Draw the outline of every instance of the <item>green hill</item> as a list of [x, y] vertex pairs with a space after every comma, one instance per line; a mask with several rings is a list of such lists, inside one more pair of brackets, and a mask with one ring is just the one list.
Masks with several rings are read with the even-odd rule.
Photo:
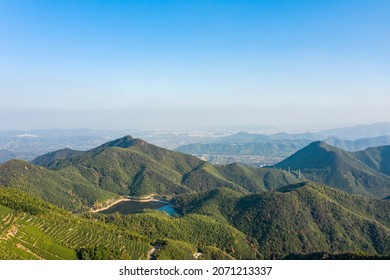
[[382, 198], [390, 194], [390, 176], [376, 170], [367, 165], [356, 156], [356, 153], [346, 151], [331, 146], [323, 142], [315, 142], [302, 149], [283, 161], [274, 166], [277, 168], [296, 170], [300, 170], [305, 177], [313, 181], [319, 182], [354, 194], [360, 194], [378, 198]]
[[76, 153], [73, 152], [64, 157], [64, 150], [44, 155], [33, 161], [53, 171], [60, 172], [69, 169], [75, 169], [83, 176], [85, 181], [106, 191], [120, 195], [129, 195], [140, 196], [154, 194], [178, 194], [210, 190], [215, 188], [226, 187], [245, 193], [260, 191], [271, 188], [277, 188], [285, 185], [300, 182], [295, 176], [278, 170], [258, 169], [235, 165], [224, 166], [212, 165], [193, 156], [164, 149], [150, 144], [140, 139], [134, 139], [129, 136], [109, 142], [89, 151]]
[[245, 235], [227, 223], [219, 223], [213, 218], [200, 215], [190, 215], [180, 218], [173, 218], [162, 212], [149, 210], [145, 213], [127, 216], [122, 216], [117, 213], [110, 215], [88, 213], [83, 217], [64, 211], [41, 199], [16, 189], [0, 187], [0, 259], [52, 259], [56, 260], [71, 259], [150, 259], [151, 244], [158, 244], [158, 250], [155, 255], [155, 259], [193, 259], [196, 252], [202, 249], [202, 259], [232, 259], [237, 258], [252, 259], [256, 258], [256, 250], [247, 240]]
[[125, 230], [130, 229], [151, 240], [152, 243], [163, 245], [161, 251], [164, 251], [164, 246], [166, 242], [176, 241], [188, 244], [192, 248], [191, 255], [185, 253], [186, 257], [183, 259], [194, 259], [193, 255], [199, 250], [204, 251], [209, 246], [219, 249], [222, 255], [226, 254], [237, 259], [255, 259], [257, 251], [255, 247], [251, 245], [244, 234], [226, 222], [217, 221], [214, 217], [209, 217], [205, 215], [193, 214], [177, 218], [170, 217], [164, 212], [148, 210], [144, 213], [124, 216], [112, 214], [107, 217], [104, 215], [94, 214], [97, 218], [104, 219], [108, 224], [116, 226]]
[[78, 155], [84, 153], [81, 151], [72, 150], [70, 149], [66, 148], [54, 152], [48, 153], [44, 155], [38, 157], [32, 161], [33, 164], [42, 166], [46, 166], [50, 164], [54, 166], [55, 166], [55, 162], [64, 159], [71, 157], [75, 155]]
[[82, 218], [64, 211], [40, 199], [21, 191], [9, 188], [0, 187], [0, 259], [51, 259], [55, 260], [72, 259], [87, 259], [92, 257], [96, 259], [147, 259], [151, 247], [148, 241], [137, 235], [92, 219]]
[[317, 252], [340, 253], [350, 253], [368, 256], [390, 255], [390, 205], [389, 201], [370, 199], [366, 197], [354, 195], [313, 183], [302, 183], [297, 185], [293, 185], [280, 190], [244, 196], [229, 190], [214, 190], [201, 195], [185, 196], [176, 200], [181, 207], [184, 214], [199, 213], [230, 222], [236, 228], [246, 234], [248, 239], [256, 243], [261, 258], [282, 258], [292, 254], [309, 254]]
[[356, 152], [355, 155], [358, 159], [368, 166], [379, 172], [381, 172], [385, 174], [390, 176], [390, 146], [381, 146], [379, 147], [369, 148], [363, 151]]
[[95, 203], [104, 201], [115, 196], [115, 194], [105, 191], [86, 180], [76, 168], [70, 166], [58, 171], [52, 171], [42, 167], [34, 165], [28, 162], [19, 160], [12, 160], [0, 165], [0, 185], [25, 191], [36, 196], [43, 198], [45, 200], [70, 211], [75, 211], [86, 210], [93, 206]]

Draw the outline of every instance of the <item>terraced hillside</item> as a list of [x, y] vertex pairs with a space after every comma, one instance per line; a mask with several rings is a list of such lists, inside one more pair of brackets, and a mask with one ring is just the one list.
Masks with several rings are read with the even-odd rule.
[[245, 234], [226, 223], [220, 223], [213, 218], [200, 215], [190, 215], [183, 217], [171, 217], [164, 213], [150, 210], [145, 213], [127, 216], [123, 216], [116, 213], [109, 215], [89, 213], [82, 216], [70, 213], [56, 207], [40, 199], [18, 190], [0, 187], [0, 259], [49, 259], [53, 260], [98, 259], [149, 259], [154, 245], [157, 249], [152, 258], [157, 259], [195, 259], [197, 252], [202, 249], [201, 259], [232, 259], [236, 258], [255, 259], [258, 251], [246, 238]]
[[0, 205], [0, 234], [4, 234], [3, 233], [8, 230], [14, 219], [14, 212], [10, 209], [6, 207]]
[[156, 257], [166, 259], [168, 254], [177, 256], [172, 259], [194, 259], [194, 255], [199, 249], [203, 252], [207, 252], [211, 250], [219, 256], [224, 256], [229, 259], [257, 259], [257, 249], [247, 238], [245, 234], [241, 232], [228, 223], [219, 221], [213, 217], [209, 217], [205, 215], [188, 215], [178, 218], [173, 218], [159, 211], [148, 211], [150, 212], [125, 216], [117, 215], [109, 215], [108, 217], [96, 215], [97, 219], [105, 219], [106, 223], [118, 226], [123, 229], [130, 229], [150, 239], [152, 243], [162, 244], [163, 245]]
[[106, 253], [105, 257], [109, 259], [147, 259], [151, 245], [140, 237], [107, 225], [103, 223], [79, 217], [59, 209], [37, 198], [32, 197], [22, 192], [5, 188], [0, 188], [0, 259], [76, 259], [83, 258], [83, 253], [98, 248], [102, 247]]

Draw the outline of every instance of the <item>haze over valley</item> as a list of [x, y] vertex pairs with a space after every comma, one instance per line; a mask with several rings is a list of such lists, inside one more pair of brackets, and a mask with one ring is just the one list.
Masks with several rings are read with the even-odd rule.
[[[212, 163], [227, 164], [236, 162], [257, 167], [275, 164], [314, 141], [324, 141], [333, 146], [350, 151], [356, 151], [368, 148], [390, 144], [390, 123], [379, 123], [314, 132], [288, 133], [274, 127], [257, 125], [233, 127], [224, 127], [218, 128], [141, 130], [137, 129], [117, 130], [94, 130], [88, 129], [66, 130], [62, 129], [15, 131], [0, 131], [0, 162], [16, 159], [32, 160], [42, 154], [65, 148], [77, 150], [88, 150], [107, 141], [129, 134], [165, 148], [191, 154]], [[250, 129], [245, 132], [241, 129]]]

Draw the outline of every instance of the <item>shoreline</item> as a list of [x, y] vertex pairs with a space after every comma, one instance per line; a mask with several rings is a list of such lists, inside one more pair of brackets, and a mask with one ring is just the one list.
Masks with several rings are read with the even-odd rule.
[[95, 213], [100, 212], [106, 210], [119, 203], [127, 201], [139, 202], [143, 203], [144, 202], [161, 202], [167, 204], [169, 204], [169, 201], [162, 200], [156, 199], [153, 197], [148, 198], [144, 199], [136, 199], [131, 197], [127, 197], [125, 198], [121, 198], [102, 208], [91, 210], [88, 212]]
[[144, 202], [160, 202], [167, 203], [168, 205], [169, 201], [157, 199], [152, 197], [152, 198], [143, 199], [139, 199], [127, 197], [127, 201], [139, 202], [143, 203]]
[[125, 201], [129, 201], [129, 199], [127, 198], [123, 198], [119, 199], [106, 206], [105, 207], [93, 210], [90, 210], [90, 212], [95, 213], [105, 210], [121, 202]]

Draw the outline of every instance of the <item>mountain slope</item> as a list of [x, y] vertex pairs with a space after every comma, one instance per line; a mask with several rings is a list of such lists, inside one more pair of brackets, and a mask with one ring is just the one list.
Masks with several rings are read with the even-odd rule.
[[337, 137], [343, 139], [354, 139], [370, 137], [376, 137], [384, 135], [390, 135], [390, 123], [375, 123], [373, 124], [364, 125], [360, 125], [349, 127], [339, 128], [321, 131], [320, 133], [324, 135], [332, 136]]
[[167, 245], [162, 240], [167, 240], [169, 244], [171, 240], [183, 242], [191, 245], [194, 249], [190, 255], [186, 254], [188, 259], [193, 259], [193, 255], [197, 248], [204, 250], [207, 246], [213, 246], [234, 258], [239, 259], [252, 259], [256, 258], [256, 249], [252, 248], [246, 237], [247, 236], [226, 222], [220, 222], [213, 218], [208, 216], [195, 214], [191, 215], [186, 215], [179, 218], [173, 218], [160, 211], [146, 211], [145, 213], [123, 216], [119, 216], [111, 215], [105, 218], [106, 222], [117, 226], [125, 230], [130, 229], [144, 236], [157, 243], [164, 243], [161, 245]]
[[312, 143], [281, 162], [275, 165], [276, 168], [300, 170], [305, 177], [311, 180], [315, 181], [355, 194], [359, 194], [382, 198], [390, 194], [390, 177], [369, 167], [357, 158], [354, 153], [345, 151], [331, 146], [321, 141]]
[[33, 164], [42, 166], [46, 166], [51, 163], [54, 167], [56, 161], [60, 161], [62, 159], [68, 158], [77, 155], [83, 154], [83, 152], [81, 151], [72, 150], [67, 148], [45, 154], [36, 158], [32, 161]]
[[150, 144], [140, 139], [134, 139], [128, 135], [124, 137], [104, 144], [94, 149], [64, 158], [54, 153], [42, 156], [36, 162], [42, 163], [44, 167], [58, 171], [73, 167], [89, 182], [107, 191], [122, 195], [131, 195], [140, 196], [154, 194], [176, 194], [209, 190], [221, 187], [228, 187], [244, 193], [264, 190], [270, 188], [277, 188], [285, 185], [299, 182], [295, 175], [285, 174], [281, 171], [257, 170], [242, 166], [237, 168], [232, 172], [232, 166], [219, 166], [210, 164], [190, 155], [167, 150]]
[[356, 152], [355, 155], [358, 159], [368, 166], [374, 169], [375, 170], [383, 173], [390, 176], [390, 146], [380, 146], [382, 147], [370, 148], [369, 148], [363, 151]]
[[133, 233], [116, 228], [95, 220], [83, 218], [69, 213], [50, 204], [43, 200], [21, 191], [8, 188], [0, 187], [0, 259], [51, 259], [55, 260], [80, 259], [148, 259], [148, 252], [151, 248], [148, 241]]
[[16, 189], [0, 187], [0, 259], [52, 259], [56, 260], [71, 259], [150, 259], [151, 243], [160, 245], [155, 259], [194, 259], [194, 255], [200, 247], [205, 253], [203, 259], [230, 259], [237, 258], [252, 259], [256, 257], [256, 250], [249, 245], [244, 234], [226, 223], [218, 223], [214, 218], [198, 215], [190, 215], [176, 219], [161, 212], [149, 210], [145, 213], [127, 216], [122, 216], [117, 213], [110, 215], [95, 214], [91, 213], [83, 216], [72, 214], [56, 207], [41, 199]]
[[390, 255], [390, 218], [388, 214], [390, 210], [390, 201], [370, 199], [362, 196], [353, 195], [324, 186], [313, 183], [302, 183], [287, 187], [279, 191], [243, 196], [230, 190], [215, 190], [204, 194], [180, 197], [176, 201], [181, 206], [184, 214], [197, 213], [204, 214], [220, 220], [226, 220], [241, 231], [247, 234], [249, 239], [255, 240], [260, 254], [263, 258], [282, 258], [290, 254], [308, 254], [318, 252], [340, 253], [345, 252], [368, 255]]
[[386, 135], [370, 138], [362, 138], [354, 140], [344, 140], [337, 138], [334, 137], [323, 140], [329, 145], [349, 151], [360, 151], [366, 149], [370, 147], [376, 147], [386, 145], [390, 145], [390, 136]]
[[115, 196], [115, 194], [109, 193], [88, 182], [75, 168], [71, 167], [66, 168], [60, 171], [52, 171], [42, 167], [20, 160], [12, 160], [0, 165], [0, 184], [6, 187], [13, 188], [29, 192], [29, 193], [42, 198], [47, 201], [71, 211], [78, 211], [82, 209], [86, 210], [93, 206], [95, 202], [101, 202]]
[[237, 184], [243, 187], [250, 192], [254, 192], [278, 189], [279, 188], [291, 184], [302, 182], [302, 180], [295, 174], [288, 172], [266, 168], [257, 168], [244, 166], [239, 164], [234, 163], [224, 166], [220, 166], [216, 165], [215, 167], [220, 173], [223, 177], [231, 181], [233, 181]]

